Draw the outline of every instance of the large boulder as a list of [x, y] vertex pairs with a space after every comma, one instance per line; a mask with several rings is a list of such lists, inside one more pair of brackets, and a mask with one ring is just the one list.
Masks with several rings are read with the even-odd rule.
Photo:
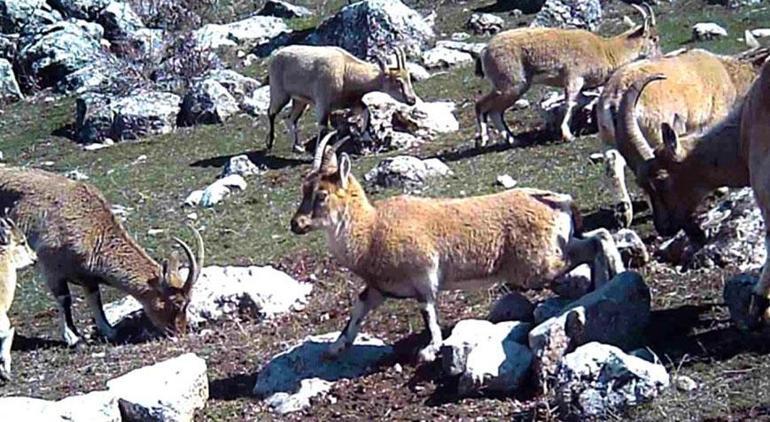
[[458, 393], [465, 395], [482, 389], [491, 391], [507, 393], [516, 391], [524, 382], [528, 374], [534, 357], [524, 344], [531, 324], [513, 321], [503, 322], [495, 324], [484, 320], [462, 320], [453, 328], [452, 333], [442, 344], [441, 350], [442, 366], [445, 373], [451, 376], [459, 376]]
[[23, 30], [28, 31], [33, 31], [44, 26], [62, 20], [61, 14], [55, 10], [44, 0], [0, 0], [0, 32], [8, 34], [19, 33]]
[[252, 394], [264, 399], [278, 413], [288, 413], [308, 406], [311, 397], [328, 391], [336, 380], [356, 378], [370, 373], [376, 364], [393, 353], [392, 347], [386, 345], [380, 340], [360, 333], [350, 348], [340, 358], [333, 360], [325, 359], [324, 354], [339, 335], [338, 331], [326, 334], [308, 337], [296, 344], [286, 351], [274, 356], [259, 372]]
[[422, 53], [422, 61], [424, 66], [429, 69], [445, 69], [473, 64], [474, 60], [471, 54], [461, 51], [444, 47], [436, 47]]
[[[232, 267], [208, 266], [203, 269], [192, 290], [192, 300], [188, 307], [188, 321], [193, 327], [228, 318], [236, 318], [240, 315], [246, 315], [256, 318], [268, 318], [303, 307], [312, 289], [312, 284], [299, 282], [283, 272], [268, 266]], [[141, 309], [141, 305], [133, 297], [127, 297], [104, 306], [108, 321], [114, 325]], [[186, 275], [185, 269], [182, 274]]]
[[398, 157], [387, 158], [383, 160], [374, 168], [364, 176], [364, 180], [369, 183], [383, 187], [399, 187], [408, 190], [417, 189], [426, 183], [431, 178], [448, 176], [452, 174], [452, 170], [437, 158], [422, 160], [416, 157], [410, 156], [396, 156]]
[[602, 14], [601, 2], [598, 0], [545, 0], [544, 4], [531, 23], [532, 27], [580, 28], [595, 31], [601, 22]]
[[269, 16], [254, 16], [246, 19], [227, 24], [208, 24], [195, 31], [193, 35], [198, 48], [206, 50], [216, 50], [221, 48], [236, 49], [247, 51], [266, 43], [283, 33], [290, 32], [289, 28], [282, 19]]
[[49, 3], [66, 17], [71, 18], [87, 20], [96, 20], [100, 12], [112, 2], [112, 0], [48, 0]]
[[76, 121], [75, 126], [76, 136], [79, 141], [86, 143], [103, 142], [106, 138], [115, 141], [140, 139], [149, 136], [171, 133], [176, 127], [177, 116], [180, 110], [180, 99], [177, 95], [166, 92], [140, 90], [123, 97], [112, 97], [107, 95], [87, 93], [78, 98], [76, 104]]
[[504, 24], [504, 20], [498, 16], [488, 13], [473, 13], [466, 23], [465, 27], [478, 35], [492, 35], [502, 30]]
[[496, 323], [504, 321], [513, 321], [532, 322], [534, 317], [533, 315], [535, 307], [532, 302], [519, 292], [511, 292], [497, 300], [491, 307], [487, 320]]
[[24, 397], [6, 397], [0, 398], [0, 407], [3, 413], [3, 420], [13, 421], [22, 420], [49, 422], [90, 422], [94, 421], [105, 422], [122, 422], [117, 398], [109, 392], [103, 391], [98, 391], [87, 394], [72, 396], [56, 402], [34, 398]]
[[0, 102], [13, 101], [24, 98], [23, 97], [14, 73], [12, 64], [7, 59], [0, 58]]
[[209, 396], [209, 386], [206, 362], [191, 352], [153, 365], [137, 369], [107, 382], [107, 386], [110, 392], [119, 398], [119, 404], [124, 421], [192, 422], [195, 411], [203, 408]]
[[343, 48], [360, 58], [372, 60], [377, 57], [383, 57], [397, 47], [403, 47], [408, 55], [416, 55], [433, 42], [435, 35], [431, 24], [418, 13], [405, 5], [399, 0], [364, 0], [344, 7], [334, 16], [325, 21], [306, 39], [307, 43], [317, 45], [335, 45]]
[[615, 346], [592, 342], [579, 347], [573, 352], [565, 356], [558, 369], [557, 382], [557, 398], [563, 415], [579, 419], [592, 418], [604, 419], [620, 413], [629, 407], [649, 402], [669, 386], [670, 379], [665, 367], [627, 354]]
[[638, 347], [650, 319], [650, 291], [640, 275], [635, 272], [628, 271], [620, 274], [593, 292], [570, 304], [557, 316], [551, 318], [537, 326], [529, 333], [529, 344], [537, 359], [541, 378], [554, 374], [559, 363], [564, 355], [579, 346], [590, 342], [597, 341], [617, 346], [627, 350]]
[[717, 201], [711, 208], [697, 218], [706, 236], [705, 244], [701, 245], [690, 241], [683, 231], [661, 245], [656, 254], [665, 261], [682, 266], [687, 269], [695, 269], [734, 266], [744, 271], [762, 266], [765, 260], [766, 252], [764, 243], [765, 227], [761, 212], [757, 206], [751, 188], [743, 188], [732, 191]]
[[487, 43], [474, 43], [464, 42], [452, 40], [441, 40], [436, 43], [436, 48], [444, 48], [452, 50], [456, 50], [462, 52], [468, 53], [475, 58], [480, 56], [481, 52], [486, 48]]
[[264, 16], [271, 16], [290, 19], [297, 18], [304, 18], [312, 16], [313, 12], [304, 7], [295, 5], [281, 0], [268, 0], [262, 8], [257, 14]]
[[703, 41], [710, 40], [718, 38], [727, 37], [728, 33], [726, 29], [714, 22], [703, 22], [694, 24], [692, 27], [692, 40]]
[[63, 21], [43, 27], [40, 32], [23, 34], [19, 41], [19, 50], [17, 58], [17, 67], [34, 82], [19, 81], [28, 85], [40, 88], [53, 88], [59, 92], [82, 91], [106, 84], [117, 77], [117, 72], [108, 53], [103, 51], [99, 39], [94, 36], [94, 27], [90, 25], [82, 25], [72, 21]]
[[106, 6], [99, 14], [98, 21], [105, 29], [105, 38], [112, 40], [118, 40], [127, 38], [131, 34], [140, 29], [145, 27], [141, 19], [133, 10], [129, 4], [121, 1], [113, 1]]
[[188, 125], [224, 123], [229, 117], [239, 112], [240, 109], [237, 101], [220, 83], [210, 79], [206, 79], [195, 84], [187, 93], [182, 101], [180, 119], [181, 123]]

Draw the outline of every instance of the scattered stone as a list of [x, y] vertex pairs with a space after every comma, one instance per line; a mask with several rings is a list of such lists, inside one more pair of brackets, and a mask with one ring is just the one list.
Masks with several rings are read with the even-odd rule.
[[14, 101], [22, 99], [23, 95], [16, 79], [12, 64], [7, 60], [3, 58], [0, 58], [0, 103], [7, 101]]
[[[596, 133], [598, 131], [595, 108], [601, 93], [601, 89], [582, 91], [578, 97], [578, 103], [575, 107], [570, 121], [570, 126], [572, 133], [576, 135]], [[566, 104], [563, 92], [552, 91], [544, 96], [540, 103], [540, 109], [548, 130], [557, 131], [561, 124], [564, 114]]]
[[533, 318], [534, 306], [531, 301], [519, 292], [511, 292], [502, 297], [495, 302], [492, 307], [487, 318], [490, 322], [495, 323], [506, 321], [513, 321], [532, 322]]
[[450, 38], [451, 38], [452, 41], [459, 41], [457, 42], [468, 40], [471, 36], [471, 35], [465, 32], [457, 32], [452, 34]]
[[226, 177], [235, 174], [240, 175], [245, 177], [260, 174], [262, 171], [249, 159], [247, 155], [239, 155], [237, 156], [231, 157], [226, 166], [223, 168], [222, 177]]
[[640, 342], [650, 319], [650, 294], [649, 289], [639, 274], [630, 270], [620, 274], [604, 285], [567, 306], [559, 316], [550, 319], [535, 327], [529, 334], [529, 344], [539, 363], [541, 377], [554, 374], [559, 363], [565, 354], [576, 347], [593, 341], [597, 341], [621, 347], [625, 350], [631, 349]]
[[559, 366], [557, 378], [557, 397], [562, 413], [580, 418], [602, 418], [623, 411], [629, 407], [638, 405], [651, 401], [669, 386], [670, 380], [664, 366], [650, 363], [636, 357], [627, 355], [617, 347], [596, 342], [592, 342], [579, 347], [573, 352], [566, 355]]
[[698, 387], [698, 383], [691, 378], [683, 375], [673, 376], [673, 383], [679, 391], [686, 392], [690, 392], [696, 390]]
[[516, 110], [526, 109], [530, 107], [530, 103], [527, 99], [521, 98], [517, 100], [516, 101], [513, 106], [513, 109]]
[[344, 7], [334, 16], [324, 21], [305, 41], [310, 44], [319, 45], [335, 45], [343, 48], [360, 58], [369, 60], [389, 55], [394, 47], [403, 47], [408, 56], [416, 56], [424, 49], [432, 44], [435, 36], [432, 24], [418, 13], [405, 5], [399, 0], [364, 0]]
[[[230, 267], [208, 266], [202, 269], [200, 277], [193, 287], [193, 297], [188, 309], [188, 323], [194, 327], [228, 318], [232, 319], [242, 315], [247, 315], [253, 318], [271, 318], [276, 315], [303, 308], [312, 289], [312, 284], [299, 282], [287, 274], [269, 266]], [[116, 325], [141, 309], [141, 305], [131, 296], [105, 305], [105, 313], [111, 324]], [[186, 277], [186, 270], [181, 271]]]
[[763, 38], [770, 37], [770, 28], [761, 28], [759, 29], [755, 29], [751, 30], [751, 33], [754, 37], [759, 38]]
[[427, 79], [431, 77], [431, 74], [425, 68], [420, 65], [416, 63], [411, 62], [407, 62], [406, 67], [410, 74], [411, 80], [414, 82], [422, 81]]
[[472, 64], [474, 61], [473, 57], [469, 54], [461, 51], [441, 47], [437, 47], [427, 51], [422, 54], [422, 61], [426, 68], [431, 69], [445, 69]]
[[209, 71], [205, 76], [205, 79], [215, 81], [223, 86], [237, 101], [241, 106], [241, 108], [246, 108], [242, 105], [246, 99], [253, 95], [255, 91], [259, 89], [260, 85], [258, 81], [252, 78], [244, 76], [234, 71], [227, 69], [217, 69]]
[[238, 174], [232, 174], [218, 179], [213, 183], [204, 189], [194, 191], [185, 199], [184, 204], [190, 206], [194, 206], [211, 207], [221, 202], [224, 198], [235, 190], [245, 190], [247, 184], [244, 178]]
[[736, 326], [742, 330], [748, 330], [752, 325], [752, 321], [749, 315], [749, 309], [753, 294], [754, 289], [759, 279], [758, 275], [744, 273], [735, 276], [726, 281], [723, 291], [724, 302], [728, 307], [731, 319]]
[[444, 48], [457, 51], [464, 52], [470, 54], [473, 58], [479, 57], [484, 48], [486, 48], [486, 43], [471, 43], [454, 41], [446, 40], [441, 40], [436, 43], [436, 48]]
[[64, 15], [64, 17], [86, 20], [96, 20], [100, 12], [112, 2], [112, 0], [47, 0], [50, 4]]
[[727, 0], [727, 7], [730, 9], [738, 9], [742, 7], [750, 6], [756, 6], [761, 4], [763, 0]]
[[268, 16], [254, 16], [243, 20], [223, 25], [217, 24], [207, 24], [193, 33], [197, 47], [206, 50], [217, 50], [224, 47], [233, 50], [249, 50], [266, 43], [284, 33], [291, 31], [282, 19]]
[[239, 112], [240, 108], [235, 98], [219, 83], [210, 79], [206, 79], [195, 84], [187, 93], [182, 101], [181, 112], [179, 118], [182, 123], [186, 125], [209, 124], [218, 124], [223, 123], [231, 116]]
[[265, 115], [269, 109], [270, 95], [270, 89], [269, 85], [267, 85], [254, 90], [250, 96], [245, 97], [241, 105], [242, 109], [246, 112], [254, 116]]
[[764, 243], [765, 227], [761, 213], [755, 201], [752, 189], [748, 187], [731, 191], [725, 196], [721, 198], [704, 214], [697, 217], [706, 235], [706, 242], [703, 246], [690, 242], [683, 231], [662, 245], [656, 254], [665, 261], [677, 265], [681, 265], [685, 269], [696, 269], [733, 266], [743, 271], [763, 266], [766, 255]]
[[[253, 394], [264, 399], [277, 411], [292, 411], [307, 406], [314, 393], [321, 393], [328, 390], [329, 385], [319, 380], [331, 383], [341, 379], [357, 378], [370, 372], [379, 361], [393, 353], [392, 347], [386, 345], [380, 340], [362, 333], [358, 335], [352, 346], [340, 358], [333, 360], [324, 359], [323, 355], [339, 335], [338, 331], [321, 335], [308, 337], [293, 346], [288, 350], [273, 357], [259, 372]], [[302, 382], [313, 379], [317, 381]]]
[[505, 188], [506, 189], [511, 189], [517, 186], [518, 182], [509, 175], [505, 174], [506, 175], [501, 175], [497, 176], [496, 181], [497, 184]]
[[107, 382], [107, 386], [110, 392], [119, 398], [120, 409], [125, 421], [192, 421], [195, 411], [203, 408], [209, 396], [209, 385], [205, 361], [192, 353], [188, 353], [150, 366], [137, 369]]
[[565, 308], [570, 305], [573, 301], [569, 299], [557, 297], [553, 297], [544, 300], [535, 305], [535, 308], [533, 312], [534, 322], [536, 326], [537, 326], [549, 319], [560, 315]]
[[180, 98], [173, 93], [140, 90], [123, 97], [111, 97], [106, 95], [91, 93], [85, 94], [78, 98], [76, 104], [76, 118], [75, 129], [77, 139], [85, 143], [101, 142], [108, 138], [115, 140], [134, 140], [149, 136], [171, 133], [176, 127], [177, 116], [180, 110]]
[[297, 6], [281, 0], [268, 0], [263, 7], [257, 14], [263, 16], [272, 16], [280, 18], [287, 18], [289, 19], [309, 17], [313, 15], [313, 12], [306, 8], [301, 6]]
[[692, 38], [699, 41], [712, 40], [717, 38], [724, 37], [728, 36], [726, 29], [717, 24], [713, 22], [709, 22], [705, 23], [696, 23], [692, 28]]
[[75, 169], [65, 173], [65, 176], [73, 180], [80, 181], [88, 180], [89, 178], [86, 174], [82, 172], [78, 169]]
[[644, 243], [636, 232], [630, 229], [622, 229], [612, 235], [623, 262], [626, 266], [637, 267], [641, 267], [645, 265], [651, 260], [645, 244]]
[[97, 391], [86, 394], [68, 397], [53, 404], [53, 408], [60, 414], [63, 420], [71, 422], [121, 422], [122, 420], [117, 397], [112, 392], [104, 391]]
[[517, 390], [528, 374], [532, 361], [532, 353], [522, 343], [526, 341], [526, 335], [532, 325], [515, 321], [503, 322], [496, 324], [482, 320], [461, 320], [454, 328], [451, 335], [441, 344], [442, 368], [450, 376], [459, 376], [458, 392], [464, 395], [482, 389], [492, 391], [509, 393]]
[[466, 23], [465, 27], [471, 30], [474, 34], [481, 35], [492, 35], [502, 30], [504, 23], [503, 19], [495, 15], [487, 13], [474, 13]]
[[434, 158], [425, 160], [410, 156], [396, 156], [398, 157], [387, 158], [383, 160], [374, 168], [364, 176], [365, 181], [372, 184], [384, 187], [400, 187], [408, 190], [418, 188], [423, 185], [431, 178], [448, 176], [452, 174], [451, 169], [438, 159]]
[[531, 23], [532, 27], [580, 28], [595, 31], [601, 22], [602, 14], [602, 8], [599, 0], [545, 0], [544, 4]]
[[104, 28], [105, 36], [108, 40], [113, 41], [123, 39], [144, 27], [142, 20], [133, 10], [130, 4], [120, 1], [113, 1], [106, 6], [99, 14], [98, 21]]

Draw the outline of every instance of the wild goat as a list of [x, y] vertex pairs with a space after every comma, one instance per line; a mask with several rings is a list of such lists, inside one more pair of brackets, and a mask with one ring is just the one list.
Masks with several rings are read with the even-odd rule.
[[270, 101], [268, 114], [269, 128], [267, 139], [267, 148], [272, 149], [274, 141], [275, 118], [291, 99], [292, 103], [291, 111], [287, 119], [293, 139], [293, 148], [295, 152], [304, 152], [304, 147], [299, 137], [298, 121], [310, 103], [315, 106], [318, 126], [321, 132], [328, 127], [329, 117], [333, 110], [348, 108], [354, 108], [359, 112], [365, 108], [361, 100], [365, 94], [374, 91], [383, 91], [399, 101], [412, 105], [416, 104], [416, 96], [411, 83], [404, 52], [400, 49], [396, 50], [396, 68], [389, 68], [383, 60], [378, 58], [379, 66], [359, 59], [339, 47], [303, 46], [297, 45], [283, 48], [274, 55], [269, 67]]
[[[652, 154], [652, 150], [662, 143], [661, 125], [665, 123], [679, 135], [699, 132], [722, 121], [743, 99], [756, 76], [759, 67], [768, 54], [768, 50], [755, 48], [734, 56], [722, 56], [698, 49], [672, 54], [653, 60], [646, 60], [629, 64], [619, 69], [607, 83], [597, 105], [599, 133], [605, 144], [619, 150], [637, 177], [641, 167]], [[636, 109], [636, 119], [643, 134], [643, 142], [634, 142], [628, 138], [615, 136], [615, 116], [623, 94], [633, 82], [643, 75], [664, 74], [666, 79], [645, 89]]]
[[38, 266], [45, 277], [49, 288], [56, 299], [60, 313], [62, 336], [68, 345], [75, 345], [80, 340], [72, 318], [69, 282], [83, 286], [99, 332], [108, 339], [115, 339], [116, 331], [105, 318], [100, 293], [100, 285], [109, 285], [133, 296], [141, 303], [147, 316], [159, 330], [168, 335], [184, 332], [187, 324], [186, 313], [192, 287], [199, 275], [204, 256], [203, 242], [199, 233], [195, 232], [198, 244], [197, 259], [187, 244], [177, 238], [173, 238], [182, 248], [189, 262], [190, 271], [185, 281], [178, 273], [179, 264], [174, 254], [160, 265], [145, 252], [114, 217], [107, 201], [96, 187], [86, 183], [73, 181], [63, 176], [39, 170], [0, 167], [0, 207], [7, 207], [10, 215], [26, 235], [39, 260]]
[[351, 161], [344, 152], [337, 160], [336, 150], [345, 139], [326, 148], [333, 132], [324, 137], [317, 148], [312, 170], [304, 179], [302, 186], [302, 201], [291, 221], [291, 230], [297, 234], [305, 234], [313, 230], [324, 230], [332, 254], [338, 262], [360, 276], [367, 283], [354, 307], [348, 324], [329, 350], [329, 356], [336, 356], [352, 344], [364, 316], [383, 302], [386, 297], [417, 299], [421, 307], [421, 313], [431, 337], [430, 343], [419, 352], [422, 361], [432, 361], [442, 341], [435, 303], [440, 290], [478, 288], [505, 281], [519, 288], [540, 288], [582, 263], [591, 263], [593, 283], [600, 285], [624, 268], [609, 232], [601, 228], [590, 237], [578, 238], [575, 232], [580, 230], [579, 216], [569, 196], [531, 189], [514, 189], [491, 195], [459, 199], [428, 199], [405, 195], [370, 203], [363, 189], [351, 172]]
[[542, 28], [515, 29], [502, 32], [491, 39], [477, 63], [476, 74], [490, 80], [494, 88], [491, 92], [476, 102], [476, 116], [480, 132], [476, 145], [486, 145], [488, 138], [487, 120], [488, 116], [510, 144], [515, 144], [514, 136], [502, 116], [534, 83], [564, 88], [567, 105], [561, 128], [561, 135], [564, 140], [573, 140], [569, 125], [569, 121], [582, 88], [593, 88], [604, 84], [614, 70], [627, 63], [642, 58], [659, 55], [659, 41], [654, 14], [648, 4], [649, 16], [642, 7], [634, 5], [643, 16], [643, 24], [619, 35], [609, 38], [604, 38], [585, 30]]
[[0, 380], [10, 380], [11, 368], [11, 349], [15, 331], [12, 327], [8, 316], [8, 312], [13, 301], [15, 293], [17, 276], [17, 270], [33, 264], [36, 260], [36, 256], [27, 243], [25, 235], [19, 230], [11, 219], [5, 218], [0, 218]]
[[[708, 193], [719, 187], [752, 187], [766, 226], [770, 227], [770, 63], [766, 60], [758, 77], [750, 89], [743, 104], [732, 113], [720, 124], [703, 134], [680, 137], [668, 123], [662, 123], [662, 144], [657, 147], [641, 168], [639, 182], [649, 197], [652, 206], [656, 230], [665, 236], [674, 235], [681, 227], [692, 239], [703, 242], [704, 236], [694, 217], [697, 206]], [[635, 106], [647, 83], [665, 78], [664, 74], [644, 75], [632, 84], [621, 100], [618, 127], [618, 137], [624, 137], [638, 143], [647, 142], [634, 115]], [[759, 282], [755, 288], [750, 312], [754, 319], [753, 324], [770, 319], [769, 301], [770, 293], [770, 256], [769, 254]], [[766, 248], [770, 248], [770, 229], [766, 233]]]

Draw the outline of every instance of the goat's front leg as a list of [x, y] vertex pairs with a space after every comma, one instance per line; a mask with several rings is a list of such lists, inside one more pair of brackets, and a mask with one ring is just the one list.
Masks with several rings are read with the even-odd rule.
[[0, 312], [0, 380], [9, 380], [11, 377], [11, 351], [14, 335], [14, 330], [11, 326], [10, 321], [6, 313], [7, 312]]
[[367, 314], [384, 302], [384, 296], [378, 289], [371, 287], [366, 287], [359, 295], [351, 313], [350, 319], [338, 338], [330, 347], [324, 355], [328, 358], [335, 358], [352, 345], [356, 337], [362, 321]]
[[90, 285], [85, 288], [86, 299], [95, 322], [99, 334], [108, 340], [113, 341], [117, 338], [117, 331], [108, 321], [104, 312], [100, 292], [98, 284], [94, 286]]
[[574, 108], [577, 107], [579, 95], [584, 85], [584, 79], [581, 77], [569, 77], [565, 87], [565, 94], [566, 110], [561, 125], [561, 136], [564, 141], [572, 141], [575, 136], [571, 133], [570, 122]]

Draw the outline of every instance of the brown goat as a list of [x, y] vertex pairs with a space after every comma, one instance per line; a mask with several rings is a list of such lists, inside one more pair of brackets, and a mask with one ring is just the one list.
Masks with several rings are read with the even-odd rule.
[[[719, 187], [738, 187], [751, 186], [767, 228], [770, 223], [770, 63], [766, 60], [742, 105], [732, 113], [719, 125], [702, 135], [695, 135], [680, 138], [668, 124], [664, 123], [661, 129], [663, 142], [645, 164], [640, 174], [640, 184], [649, 196], [653, 209], [655, 227], [663, 235], [673, 235], [682, 227], [695, 241], [702, 241], [704, 236], [694, 217], [695, 209], [708, 193]], [[617, 136], [627, 137], [638, 142], [644, 142], [643, 134], [634, 116], [634, 107], [646, 85], [653, 81], [665, 78], [662, 74], [644, 76], [631, 86], [621, 101]], [[750, 313], [754, 318], [752, 326], [762, 320], [770, 320], [770, 256], [769, 254], [759, 282], [755, 288]], [[770, 248], [770, 229], [766, 235], [766, 248]]]
[[104, 315], [99, 287], [104, 284], [109, 285], [133, 296], [141, 303], [148, 317], [159, 330], [168, 335], [184, 332], [187, 326], [186, 311], [192, 287], [199, 275], [204, 253], [202, 239], [195, 230], [198, 246], [198, 258], [194, 256], [189, 246], [179, 239], [174, 238], [186, 254], [190, 268], [187, 280], [183, 279], [178, 272], [179, 264], [174, 256], [160, 265], [139, 246], [112, 214], [108, 202], [93, 185], [74, 181], [62, 176], [40, 170], [0, 167], [0, 207], [7, 207], [10, 215], [26, 235], [31, 246], [37, 254], [39, 267], [59, 307], [62, 335], [67, 344], [74, 345], [80, 340], [72, 318], [69, 283], [79, 284], [84, 288], [89, 305], [100, 333], [108, 339], [114, 339], [116, 334]]
[[389, 68], [380, 58], [379, 66], [361, 60], [339, 47], [297, 45], [283, 48], [276, 53], [272, 59], [269, 67], [270, 103], [268, 112], [269, 128], [267, 139], [267, 148], [271, 149], [273, 145], [275, 121], [276, 115], [292, 100], [291, 111], [287, 119], [293, 138], [294, 152], [304, 152], [304, 147], [299, 138], [298, 121], [310, 103], [315, 106], [318, 125], [321, 132], [328, 127], [331, 111], [353, 107], [359, 112], [365, 108], [361, 100], [365, 94], [374, 91], [383, 91], [398, 100], [413, 106], [416, 102], [416, 96], [412, 87], [404, 53], [401, 49], [396, 50], [396, 68]]
[[573, 140], [569, 125], [572, 112], [582, 88], [593, 88], [603, 85], [615, 70], [625, 64], [641, 58], [659, 55], [659, 39], [652, 10], [648, 5], [649, 15], [641, 8], [634, 5], [644, 17], [644, 24], [609, 39], [584, 30], [547, 28], [533, 28], [515, 29], [502, 32], [493, 37], [481, 55], [476, 72], [490, 81], [493, 86], [493, 91], [476, 102], [476, 116], [480, 132], [476, 145], [486, 145], [488, 138], [486, 119], [490, 116], [494, 124], [510, 144], [515, 144], [514, 136], [504, 121], [503, 113], [534, 84], [542, 84], [555, 87], [564, 88], [567, 105], [561, 128], [562, 139]]
[[582, 263], [591, 263], [594, 283], [601, 284], [624, 268], [609, 232], [603, 229], [585, 238], [576, 237], [574, 206], [569, 196], [531, 189], [514, 189], [490, 195], [458, 199], [430, 199], [403, 195], [370, 204], [363, 189], [351, 172], [350, 158], [343, 153], [338, 160], [334, 152], [343, 140], [326, 149], [331, 132], [319, 143], [312, 171], [305, 177], [302, 186], [302, 201], [291, 222], [291, 230], [298, 235], [319, 229], [325, 231], [331, 253], [339, 263], [360, 276], [367, 283], [354, 307], [348, 324], [328, 353], [335, 357], [353, 342], [362, 320], [367, 313], [382, 303], [386, 297], [417, 299], [427, 328], [431, 336], [430, 342], [419, 354], [420, 360], [433, 361], [442, 341], [435, 305], [439, 291], [454, 289], [468, 290], [506, 281], [519, 288], [540, 288]]

